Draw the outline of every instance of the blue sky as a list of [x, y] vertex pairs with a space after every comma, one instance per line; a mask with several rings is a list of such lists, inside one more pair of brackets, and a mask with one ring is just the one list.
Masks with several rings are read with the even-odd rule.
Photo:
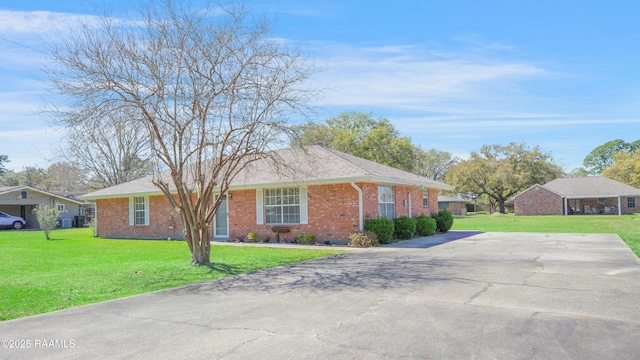
[[[425, 149], [436, 148], [462, 157], [485, 144], [506, 144], [512, 141], [536, 145], [551, 153], [567, 171], [581, 165], [583, 158], [595, 147], [609, 140], [620, 138], [629, 142], [640, 139], [640, 44], [640, 1], [555, 0], [513, 1], [431, 1], [289, 1], [269, 0], [253, 2], [253, 10], [274, 20], [274, 35], [302, 48], [320, 70], [316, 78], [329, 91], [315, 104], [321, 108], [317, 119], [325, 119], [352, 110], [387, 118], [406, 136]], [[25, 165], [47, 167], [57, 145], [63, 141], [63, 134], [50, 126], [47, 117], [37, 112], [49, 97], [42, 70], [46, 39], [55, 31], [69, 28], [77, 18], [95, 14], [93, 2], [67, 0], [58, 2], [30, 0], [1, 0], [0, 5], [0, 154], [10, 155], [9, 168], [19, 172]], [[114, 8], [129, 2], [108, 2]]]

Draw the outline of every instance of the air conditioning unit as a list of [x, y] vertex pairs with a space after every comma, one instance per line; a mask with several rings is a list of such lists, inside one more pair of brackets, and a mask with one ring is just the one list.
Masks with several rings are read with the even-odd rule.
[[62, 228], [71, 228], [72, 226], [72, 219], [64, 218], [66, 219], [62, 219]]

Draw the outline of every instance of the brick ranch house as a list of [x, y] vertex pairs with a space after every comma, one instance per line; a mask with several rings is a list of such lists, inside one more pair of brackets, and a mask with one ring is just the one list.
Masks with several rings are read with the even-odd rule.
[[[245, 236], [252, 231], [258, 232], [261, 239], [268, 236], [274, 238], [273, 226], [285, 226], [291, 230], [282, 236], [288, 240], [299, 233], [314, 233], [318, 240], [346, 240], [352, 232], [362, 230], [365, 218], [409, 216], [438, 212], [438, 191], [452, 189], [450, 185], [317, 145], [300, 149], [283, 149], [275, 152], [286, 167], [276, 166], [265, 160], [252, 163], [234, 178], [224, 199], [214, 218], [210, 233], [211, 238], [227, 239]], [[96, 202], [97, 236], [112, 238], [144, 238], [149, 239], [170, 238], [183, 239], [183, 230], [180, 218], [170, 206], [164, 195], [153, 184], [150, 176], [87, 194], [82, 198]]]
[[600, 176], [589, 176], [591, 177], [568, 178], [559, 178], [542, 185], [536, 184], [516, 195], [512, 198], [515, 215], [561, 215], [604, 214], [624, 214], [640, 212], [640, 189]]
[[438, 195], [438, 205], [439, 209], [446, 209], [450, 211], [453, 215], [462, 216], [466, 216], [467, 212], [466, 206], [467, 200], [459, 198], [446, 196], [442, 195]]

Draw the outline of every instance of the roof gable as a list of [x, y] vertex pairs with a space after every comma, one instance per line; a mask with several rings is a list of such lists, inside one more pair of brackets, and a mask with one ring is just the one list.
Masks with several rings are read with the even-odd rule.
[[564, 196], [563, 194], [558, 192], [543, 185], [537, 184], [535, 184], [531, 186], [515, 195], [508, 200], [509, 203], [513, 202], [517, 197], [529, 191], [534, 188], [541, 188], [545, 190], [555, 194], [561, 197], [565, 197]]

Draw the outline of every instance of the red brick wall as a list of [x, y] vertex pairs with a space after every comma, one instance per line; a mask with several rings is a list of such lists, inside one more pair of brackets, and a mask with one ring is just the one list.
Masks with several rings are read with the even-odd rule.
[[[179, 215], [170, 207], [164, 195], [149, 196], [149, 225], [129, 225], [129, 198], [105, 199], [97, 200], [98, 236], [116, 238], [131, 238], [152, 239], [165, 238], [170, 237], [174, 239], [179, 239], [183, 238], [182, 222]], [[169, 228], [173, 225], [173, 229]]]
[[438, 190], [429, 189], [428, 206], [423, 206], [423, 191], [417, 187], [395, 186], [396, 217], [405, 216], [409, 216], [408, 207], [408, 199], [411, 195], [411, 217], [415, 217], [423, 213], [429, 215], [434, 212], [437, 212], [437, 206]]
[[462, 202], [448, 202], [448, 207], [447, 209], [454, 215], [462, 216], [466, 216], [466, 203]]
[[362, 189], [363, 193], [363, 199], [364, 217], [365, 219], [378, 217], [378, 185], [371, 183], [356, 183]]
[[438, 208], [438, 196], [439, 190], [429, 189], [428, 192], [428, 208], [424, 209], [423, 208], [423, 213], [427, 215], [431, 215], [437, 213], [439, 209]]
[[[281, 235], [281, 237], [290, 240], [299, 233], [313, 233], [317, 240], [346, 240], [351, 233], [359, 230], [359, 209], [358, 192], [349, 184], [333, 184], [329, 185], [316, 185], [307, 187], [308, 224], [290, 224], [291, 232]], [[274, 224], [267, 224], [257, 225], [256, 220], [256, 190], [232, 191], [232, 197], [229, 203], [229, 217], [230, 237], [235, 238], [242, 236], [246, 237], [249, 232], [254, 231], [258, 232], [260, 240], [269, 235], [273, 241], [276, 235], [271, 229]]]
[[631, 208], [627, 207], [628, 202], [627, 201], [627, 197], [621, 197], [620, 202], [621, 200], [621, 206], [620, 208], [622, 213], [627, 214], [640, 212], [640, 197], [635, 197], [635, 208]]
[[[422, 189], [411, 194], [411, 208], [412, 206], [411, 216], [414, 217], [423, 213], [429, 215], [438, 211], [437, 199], [439, 190], [429, 189], [429, 202], [427, 207], [423, 206], [423, 196]], [[368, 183], [357, 183], [363, 189], [364, 197], [364, 218], [378, 218], [378, 184]], [[420, 188], [416, 187], [394, 186], [395, 190], [396, 218], [403, 215], [408, 216], [408, 193]], [[406, 206], [403, 202], [407, 202]]]
[[[307, 187], [308, 224], [291, 224], [291, 232], [282, 236], [290, 241], [296, 234], [304, 232], [316, 235], [317, 240], [347, 240], [350, 233], [359, 230], [359, 209], [358, 192], [348, 183], [345, 184], [315, 185]], [[181, 219], [177, 213], [171, 209], [164, 196], [151, 196], [149, 200], [150, 214], [150, 224], [146, 226], [129, 226], [129, 198], [98, 200], [98, 235], [104, 237], [127, 238], [183, 238]], [[246, 237], [249, 232], [256, 231], [261, 239], [269, 235], [273, 241], [276, 234], [271, 231], [272, 224], [258, 225], [256, 221], [256, 189], [250, 190], [232, 190], [228, 200], [229, 230], [231, 238]], [[378, 214], [378, 185], [370, 183], [356, 183], [363, 190], [363, 200], [364, 218], [376, 218]], [[428, 215], [437, 211], [438, 190], [429, 190], [429, 207], [422, 206], [422, 191], [417, 191], [411, 195], [412, 209], [412, 217], [424, 213]], [[408, 193], [418, 187], [395, 186], [396, 216], [408, 215]], [[168, 228], [173, 222], [173, 229]]]
[[520, 194], [514, 201], [514, 209], [515, 215], [560, 215], [564, 214], [564, 206], [563, 199], [558, 195], [539, 186], [536, 186]]

